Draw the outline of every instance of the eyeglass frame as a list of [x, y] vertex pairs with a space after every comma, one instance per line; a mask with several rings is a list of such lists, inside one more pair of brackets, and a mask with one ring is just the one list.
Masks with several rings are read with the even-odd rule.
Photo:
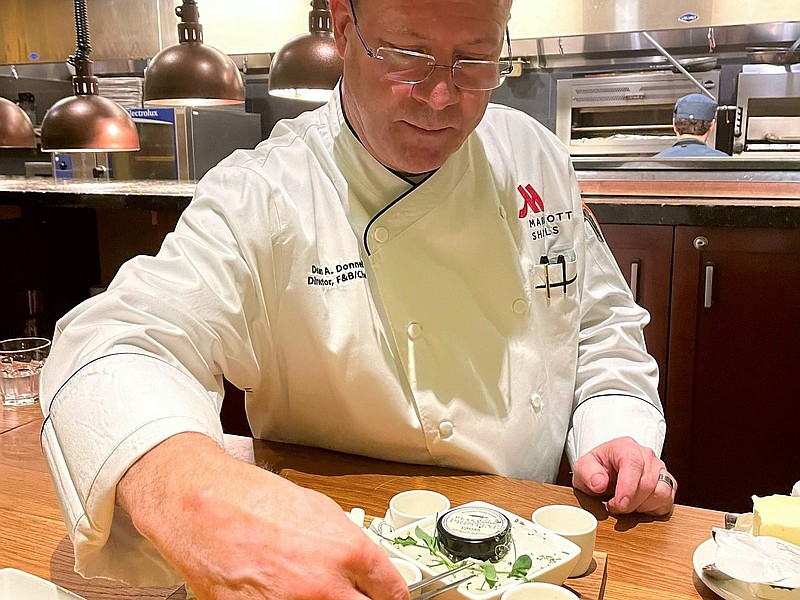
[[[411, 82], [399, 82], [411, 85], [418, 85], [428, 79], [435, 68], [445, 68], [449, 70], [456, 86], [460, 89], [467, 91], [489, 91], [499, 88], [502, 84], [505, 77], [513, 71], [512, 59], [513, 55], [511, 45], [510, 33], [508, 25], [505, 30], [505, 39], [509, 52], [507, 61], [491, 61], [476, 59], [458, 59], [450, 65], [436, 64], [435, 57], [431, 55], [404, 49], [381, 46], [374, 52], [366, 41], [359, 27], [353, 0], [349, 0], [353, 22], [357, 35], [369, 57], [378, 60], [385, 60], [376, 53], [383, 49], [389, 50], [412, 56], [431, 59], [430, 71], [421, 81]], [[455, 82], [454, 75], [459, 63], [474, 63], [502, 65], [507, 62], [508, 66], [500, 71], [497, 85], [491, 88], [481, 89], [462, 88]]]

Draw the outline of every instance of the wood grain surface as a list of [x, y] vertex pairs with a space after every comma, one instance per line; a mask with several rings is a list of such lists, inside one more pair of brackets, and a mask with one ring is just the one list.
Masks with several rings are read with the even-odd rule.
[[665, 198], [671, 197], [684, 203], [691, 198], [712, 199], [713, 203], [723, 199], [755, 199], [765, 204], [777, 198], [783, 202], [789, 200], [800, 201], [800, 183], [788, 181], [734, 181], [656, 181], [650, 180], [632, 181], [609, 179], [584, 179], [579, 182], [581, 193], [585, 200], [594, 202], [593, 196], [613, 196]]
[[41, 410], [37, 402], [33, 405], [18, 407], [12, 407], [0, 406], [0, 434], [30, 422], [35, 421], [41, 422], [42, 418]]
[[608, 554], [605, 552], [595, 551], [593, 554], [593, 562], [586, 574], [582, 576], [568, 579], [563, 585], [571, 590], [583, 600], [603, 600], [607, 578]]
[[[279, 473], [291, 481], [329, 495], [346, 510], [359, 506], [372, 515], [384, 515], [391, 495], [406, 489], [419, 488], [434, 489], [447, 495], [454, 506], [472, 500], [485, 500], [527, 518], [539, 506], [558, 503], [582, 506], [597, 516], [599, 523], [596, 550], [607, 555], [605, 600], [616, 600], [717, 598], [694, 574], [691, 557], [696, 547], [710, 536], [710, 528], [722, 523], [722, 513], [678, 505], [669, 520], [637, 515], [614, 517], [607, 513], [600, 499], [589, 497], [566, 487], [430, 467], [392, 463], [321, 450], [229, 436], [225, 440], [231, 455]], [[41, 417], [7, 430], [0, 435], [0, 527], [3, 538], [0, 547], [0, 567], [15, 567], [52, 581], [90, 600], [105, 600], [113, 598], [184, 598], [184, 588], [134, 589], [112, 581], [86, 580], [74, 573], [72, 548], [65, 529], [39, 443]], [[591, 591], [577, 589], [585, 600], [595, 597]]]

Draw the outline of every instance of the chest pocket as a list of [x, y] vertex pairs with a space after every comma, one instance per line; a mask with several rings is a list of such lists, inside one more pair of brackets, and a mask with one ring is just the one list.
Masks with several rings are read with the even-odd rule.
[[576, 254], [572, 248], [557, 250], [553, 250], [547, 255], [540, 258], [539, 264], [535, 264], [530, 272], [531, 304], [532, 315], [537, 327], [542, 329], [554, 338], [571, 337], [574, 333], [572, 329], [579, 326], [580, 319], [576, 312], [579, 308], [578, 277]]

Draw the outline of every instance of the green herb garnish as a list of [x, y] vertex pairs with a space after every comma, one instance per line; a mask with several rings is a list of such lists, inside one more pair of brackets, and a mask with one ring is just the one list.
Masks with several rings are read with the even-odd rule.
[[487, 561], [479, 565], [481, 570], [482, 570], [486, 584], [492, 589], [497, 583], [497, 571], [495, 566], [491, 563]]
[[509, 576], [511, 577], [525, 579], [529, 570], [532, 566], [532, 559], [528, 554], [519, 556], [513, 564]]
[[[445, 553], [440, 550], [438, 538], [427, 533], [417, 525], [413, 535], [390, 538], [373, 529], [380, 537], [399, 547], [416, 547], [427, 550], [433, 558], [438, 559], [437, 563], [428, 566], [436, 566], [443, 565], [450, 569], [457, 565]], [[495, 565], [488, 561], [468, 566], [467, 570], [481, 572], [486, 586], [491, 589], [498, 585], [498, 575], [505, 575], [512, 578], [528, 581], [527, 575], [533, 564], [532, 557], [526, 554], [517, 557], [512, 566], [510, 571], [498, 571]]]

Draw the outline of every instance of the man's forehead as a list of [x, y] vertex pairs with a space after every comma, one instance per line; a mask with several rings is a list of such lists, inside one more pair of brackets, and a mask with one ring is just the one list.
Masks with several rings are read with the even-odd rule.
[[[481, 0], [487, 2], [493, 2], [502, 8], [506, 8], [510, 9], [512, 4], [512, 0]], [[365, 5], [376, 0], [351, 0], [352, 4], [357, 8], [361, 5]]]

